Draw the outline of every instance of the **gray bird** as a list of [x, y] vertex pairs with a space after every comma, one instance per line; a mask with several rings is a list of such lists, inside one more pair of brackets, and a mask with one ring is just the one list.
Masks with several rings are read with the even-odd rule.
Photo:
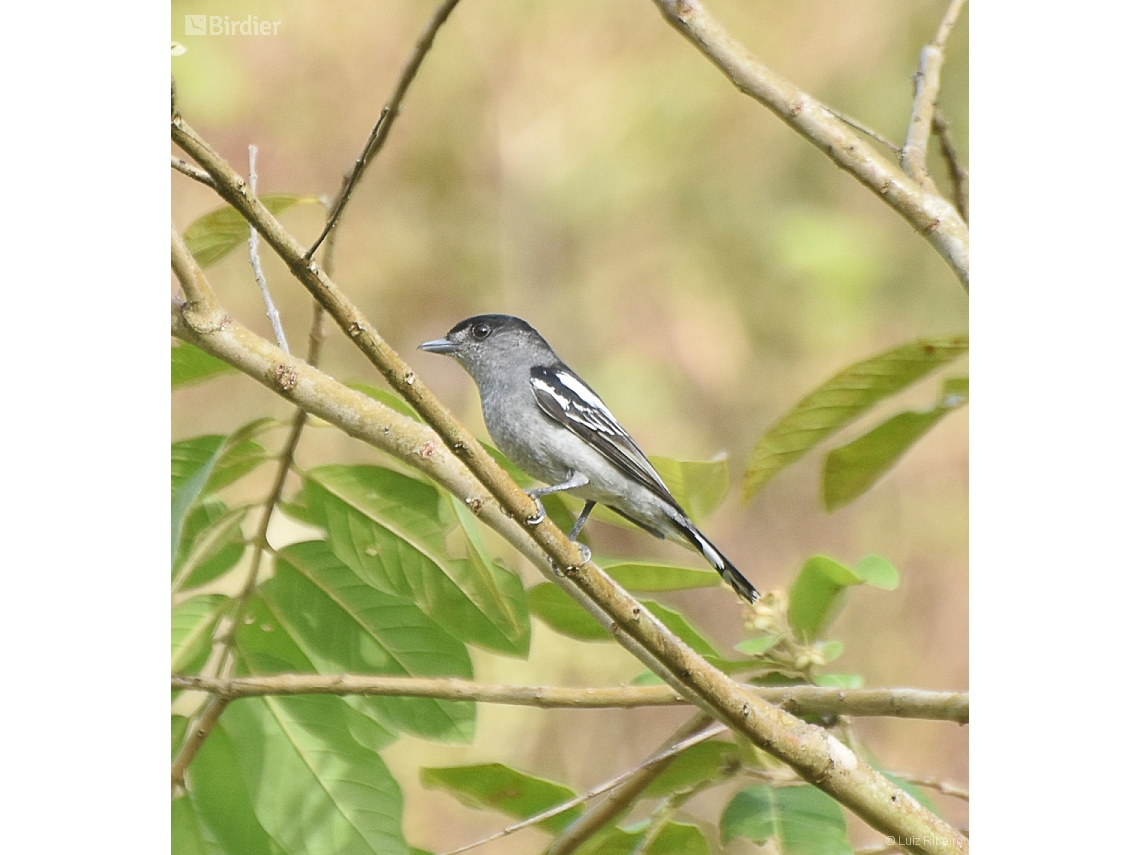
[[550, 486], [529, 490], [544, 517], [540, 497], [563, 490], [586, 501], [568, 536], [574, 543], [592, 509], [599, 502], [657, 537], [672, 540], [699, 551], [740, 596], [753, 604], [760, 598], [757, 590], [689, 519], [631, 436], [623, 429], [596, 393], [576, 374], [563, 363], [540, 334], [521, 318], [491, 313], [460, 321], [445, 337], [420, 344], [420, 350], [454, 356], [477, 383], [487, 430], [500, 451], [523, 471]]

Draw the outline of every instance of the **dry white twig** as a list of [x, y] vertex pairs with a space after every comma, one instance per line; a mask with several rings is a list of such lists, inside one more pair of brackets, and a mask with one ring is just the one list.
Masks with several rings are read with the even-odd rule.
[[[250, 223], [249, 230], [249, 259], [258, 286], [265, 304], [277, 344], [286, 353], [290, 353], [278, 312], [271, 297], [261, 265], [258, 251], [259, 237], [255, 227]], [[256, 156], [258, 151], [255, 145], [250, 144], [248, 148], [249, 176], [249, 186], [251, 194], [256, 198], [257, 190]]]
[[951, 0], [934, 40], [923, 48], [920, 54], [918, 70], [916, 74], [916, 90], [907, 138], [902, 151], [902, 168], [928, 192], [938, 192], [927, 170], [926, 157], [935, 111], [935, 107], [940, 87], [945, 44], [966, 0]]

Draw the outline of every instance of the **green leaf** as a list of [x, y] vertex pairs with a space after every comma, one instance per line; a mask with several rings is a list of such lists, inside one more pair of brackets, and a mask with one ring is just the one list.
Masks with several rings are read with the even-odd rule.
[[735, 645], [734, 649], [743, 654], [756, 657], [761, 656], [781, 641], [786, 636], [779, 634], [761, 636], [747, 639]]
[[[326, 541], [311, 541], [291, 545], [278, 553], [275, 576], [260, 587], [266, 603], [282, 629], [321, 673], [354, 672], [438, 677], [451, 676], [470, 678], [474, 674], [466, 648], [409, 599], [387, 594], [365, 583], [331, 552]], [[384, 698], [383, 708], [393, 727], [434, 739], [469, 742], [474, 732], [474, 705], [466, 702], [442, 702], [430, 698]], [[258, 644], [258, 633], [248, 633], [245, 647]]]
[[[555, 583], [542, 582], [527, 591], [528, 601], [532, 613], [557, 632], [580, 641], [599, 641], [612, 639], [611, 634]], [[671, 631], [695, 651], [717, 667], [722, 669], [752, 664], [749, 662], [732, 662], [723, 658], [711, 643], [678, 612], [659, 603], [647, 600], [642, 604]]]
[[824, 460], [822, 485], [823, 505], [830, 512], [844, 506], [868, 490], [894, 466], [906, 451], [947, 414], [965, 405], [969, 388], [963, 389], [961, 381], [966, 378], [953, 378], [945, 383], [938, 403], [922, 411], [904, 411], [893, 416], [858, 438], [829, 452]]
[[191, 799], [187, 795], [171, 800], [171, 855], [227, 855], [226, 851], [219, 846], [213, 838], [209, 837], [199, 821]]
[[646, 855], [708, 855], [709, 851], [708, 843], [699, 827], [695, 824], [678, 822], [669, 822], [661, 830], [646, 849]]
[[[498, 763], [437, 768], [422, 768], [421, 781], [425, 787], [445, 790], [468, 806], [494, 809], [519, 819], [531, 817], [574, 798], [574, 791], [560, 784], [528, 775]], [[540, 822], [537, 827], [556, 834], [583, 812], [580, 805]]]
[[364, 466], [331, 466], [309, 471], [300, 498], [313, 523], [327, 530], [334, 553], [366, 582], [380, 590], [411, 599], [440, 624], [461, 640], [516, 655], [525, 652], [529, 643], [529, 624], [524, 606], [525, 596], [520, 578], [473, 547], [466, 559], [451, 559], [444, 539], [457, 520], [450, 505], [441, 513], [440, 492], [433, 486], [385, 468]]
[[[251, 785], [245, 780], [234, 741], [225, 726], [237, 707], [246, 706], [247, 701], [227, 707], [222, 719], [223, 724], [213, 730], [190, 765], [188, 780], [188, 798], [202, 838], [216, 840], [220, 850], [230, 855], [245, 853], [252, 855], [277, 855], [280, 851], [255, 814], [253, 790], [258, 783], [255, 779]], [[262, 704], [261, 698], [251, 700], [258, 705]], [[172, 846], [172, 853], [181, 853], [178, 848]], [[256, 747], [265, 741], [258, 737]], [[183, 822], [188, 822], [189, 817], [182, 815]]]
[[423, 419], [405, 400], [394, 392], [363, 383], [347, 383], [348, 387], [357, 391], [383, 404], [389, 408], [399, 413], [422, 423]]
[[[249, 238], [249, 224], [233, 206], [224, 206], [199, 217], [185, 231], [184, 240], [195, 260], [203, 267], [207, 267], [219, 261], [237, 247], [246, 244]], [[312, 203], [320, 201], [315, 197], [279, 194], [258, 196], [260, 202], [275, 216], [300, 203]]]
[[663, 685], [664, 681], [650, 670], [646, 669], [639, 672], [634, 678], [629, 681], [629, 685]]
[[804, 397], [759, 439], [750, 456], [742, 488], [744, 501], [748, 500], [778, 472], [843, 427], [857, 419], [876, 404], [965, 353], [968, 348], [968, 339], [965, 335], [941, 338], [918, 340], [848, 366]]
[[886, 590], [896, 590], [900, 581], [898, 571], [885, 557], [869, 554], [858, 561], [852, 570], [865, 584]]
[[826, 663], [830, 663], [839, 657], [842, 653], [844, 649], [844, 645], [841, 641], [833, 640], [817, 644], [817, 646], [822, 653]]
[[189, 718], [185, 716], [171, 713], [171, 760], [175, 758], [183, 743], [189, 726]]
[[[259, 590], [248, 602], [245, 618], [238, 627], [236, 637], [237, 671], [241, 675], [287, 672], [298, 673], [313, 673], [317, 671], [314, 661], [303, 651], [284, 623], [273, 612]], [[400, 729], [399, 721], [406, 712], [393, 706], [390, 702], [401, 700], [379, 697], [347, 696], [341, 699], [358, 716], [348, 716], [347, 725], [351, 733], [363, 745], [378, 750], [395, 740]], [[443, 716], [443, 712], [428, 710], [429, 714]]]
[[813, 641], [828, 627], [839, 611], [849, 586], [860, 584], [863, 580], [848, 568], [828, 557], [816, 555], [805, 562], [793, 583], [789, 594], [788, 615], [789, 624], [802, 641]]
[[241, 524], [249, 510], [246, 506], [230, 510], [221, 500], [207, 496], [191, 508], [184, 521], [181, 534], [181, 541], [172, 568], [174, 591], [201, 586], [217, 578], [237, 564], [245, 550], [246, 546]]
[[485, 593], [488, 598], [495, 600], [494, 613], [502, 618], [502, 625], [498, 626], [500, 632], [483, 636], [487, 646], [509, 654], [525, 657], [529, 651], [530, 637], [530, 621], [525, 592], [520, 577], [491, 556], [485, 546], [475, 517], [464, 504], [454, 497], [450, 497], [450, 504], [465, 536], [468, 558], [452, 562], [456, 577], [465, 580], [460, 586], [465, 590], [475, 590]]
[[[183, 529], [187, 518], [192, 508], [204, 492], [208, 481], [214, 469], [224, 452], [224, 438], [221, 438], [217, 445], [206, 459], [181, 473], [175, 474], [176, 452], [172, 447], [172, 478], [174, 482], [171, 499], [171, 558], [172, 568], [176, 561], [179, 546], [183, 538]], [[177, 475], [182, 475], [180, 481]]]
[[229, 436], [204, 436], [173, 443], [171, 450], [171, 470], [172, 486], [171, 509], [171, 560], [174, 565], [186, 519], [192, 507], [203, 495], [217, 490], [246, 474], [266, 459], [265, 449], [249, 438], [273, 420], [262, 419], [243, 426]]
[[793, 583], [789, 596], [788, 615], [789, 623], [802, 641], [815, 641], [829, 626], [837, 614], [845, 598], [847, 588], [861, 583], [888, 590], [896, 589], [900, 580], [898, 572], [885, 557], [869, 555], [861, 559], [853, 569], [825, 556], [814, 556], [806, 561]]
[[729, 472], [726, 454], [721, 454], [711, 460], [703, 461], [691, 461], [655, 456], [650, 457], [650, 461], [670, 491], [693, 520], [699, 523], [708, 518], [724, 500], [729, 490]]
[[689, 623], [687, 619], [680, 613], [659, 603], [646, 600], [642, 604], [653, 614], [671, 631], [696, 652], [708, 660], [717, 667], [723, 669], [728, 664], [709, 641]]
[[617, 583], [628, 590], [643, 592], [653, 592], [683, 590], [710, 587], [719, 587], [721, 583], [719, 575], [710, 568], [693, 568], [642, 561], [620, 561], [616, 562], [604, 562], [603, 567], [608, 575]]
[[171, 639], [172, 643], [171, 668], [175, 672], [194, 673], [205, 663], [211, 647], [213, 630], [219, 618], [229, 602], [229, 598], [222, 595], [207, 595], [191, 598], [173, 608], [171, 615]]
[[[689, 823], [667, 822], [647, 847], [641, 850], [642, 855], [709, 855], [709, 844], [697, 826]], [[614, 827], [607, 828], [595, 835], [577, 851], [582, 855], [633, 855], [641, 844], [648, 829], [648, 821], [641, 821], [633, 830]]]
[[268, 459], [267, 451], [250, 437], [272, 424], [272, 419], [259, 419], [244, 426], [228, 436], [220, 435], [201, 436], [173, 443], [171, 447], [171, 466], [172, 492], [181, 489], [192, 478], [199, 477], [205, 467], [206, 480], [201, 492], [208, 493], [215, 492], [239, 479]]
[[813, 681], [817, 686], [842, 689], [862, 688], [864, 684], [864, 680], [861, 675], [853, 674], [814, 674]]
[[184, 388], [223, 374], [238, 373], [236, 369], [226, 363], [190, 344], [182, 343], [171, 347], [171, 381], [172, 389]]
[[542, 582], [527, 591], [527, 599], [530, 612], [560, 634], [582, 641], [605, 641], [613, 639], [610, 633], [558, 586], [549, 582]]
[[721, 773], [724, 769], [740, 762], [740, 748], [733, 742], [707, 741], [696, 744], [678, 754], [663, 772], [655, 778], [645, 790], [643, 795], [647, 798], [663, 798], [711, 780]]
[[831, 797], [814, 787], [800, 786], [777, 788], [754, 786], [740, 791], [727, 806], [721, 818], [722, 841], [726, 843], [739, 835], [759, 844], [774, 838], [780, 855], [852, 855], [853, 850], [846, 838], [846, 823], [840, 806]]
[[[337, 853], [343, 855], [407, 855], [408, 849], [401, 832], [402, 798], [398, 785], [377, 752], [356, 742], [346, 724], [347, 707], [340, 699], [329, 696], [311, 696], [251, 698], [229, 706], [191, 767], [192, 794], [197, 804], [211, 801], [211, 809], [202, 811], [220, 839], [223, 826], [231, 837], [246, 831], [248, 839], [226, 849], [237, 852]], [[220, 756], [211, 757], [210, 747], [217, 739]]]

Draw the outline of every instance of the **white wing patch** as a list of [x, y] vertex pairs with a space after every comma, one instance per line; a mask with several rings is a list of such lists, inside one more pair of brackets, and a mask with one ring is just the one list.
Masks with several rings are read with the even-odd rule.
[[644, 454], [593, 390], [566, 368], [537, 367], [531, 370], [531, 382], [539, 405], [547, 414], [571, 430], [631, 477], [674, 506], [676, 503]]

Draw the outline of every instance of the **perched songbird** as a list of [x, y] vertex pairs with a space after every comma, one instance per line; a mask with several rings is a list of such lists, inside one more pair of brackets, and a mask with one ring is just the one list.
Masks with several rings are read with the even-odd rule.
[[623, 429], [596, 393], [561, 361], [541, 335], [519, 317], [489, 313], [460, 321], [445, 337], [419, 345], [421, 350], [454, 356], [475, 380], [480, 394], [486, 428], [499, 450], [521, 469], [549, 486], [528, 491], [538, 504], [543, 518], [540, 497], [563, 490], [586, 501], [568, 536], [574, 542], [594, 506], [599, 502], [657, 537], [669, 539], [698, 550], [740, 596], [754, 604], [760, 596], [755, 588], [689, 519], [631, 436]]

